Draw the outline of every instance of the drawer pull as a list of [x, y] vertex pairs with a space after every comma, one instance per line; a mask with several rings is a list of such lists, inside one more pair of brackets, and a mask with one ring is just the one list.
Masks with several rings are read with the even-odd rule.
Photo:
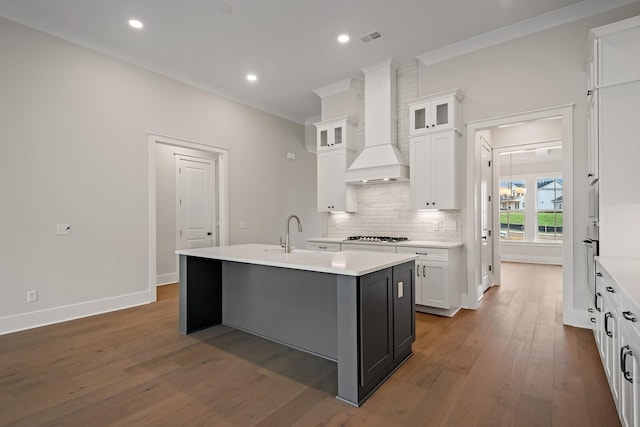
[[607, 312], [604, 317], [604, 328], [605, 332], [608, 337], [613, 338], [613, 334], [608, 328], [608, 320], [613, 317], [611, 313], [612, 312]]
[[318, 246], [319, 249], [327, 249], [327, 246]]
[[633, 383], [633, 378], [630, 372], [628, 370], [627, 372], [626, 362], [627, 356], [631, 355], [632, 357], [633, 353], [630, 349], [629, 345], [624, 345], [626, 346], [621, 347], [620, 354], [620, 367], [625, 379], [631, 383]]
[[623, 314], [624, 318], [632, 322], [637, 322], [637, 318], [634, 316], [632, 312], [628, 311], [624, 311]]
[[601, 308], [598, 305], [598, 298], [602, 296], [602, 294], [598, 292], [595, 295], [594, 301], [595, 309], [599, 312], [601, 312]]
[[615, 293], [616, 292], [614, 288], [610, 286], [608, 286], [605, 288], [608, 292], [613, 293]]
[[594, 309], [592, 308], [588, 308], [588, 312], [590, 313], [594, 313]]
[[591, 316], [590, 321], [595, 324], [596, 322], [596, 320], [593, 316], [592, 318]]
[[603, 277], [603, 274], [601, 272], [597, 272], [596, 275], [598, 277]]

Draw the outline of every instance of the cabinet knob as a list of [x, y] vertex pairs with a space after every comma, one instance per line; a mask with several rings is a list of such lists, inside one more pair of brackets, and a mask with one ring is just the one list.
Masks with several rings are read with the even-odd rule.
[[634, 316], [632, 312], [628, 311], [624, 311], [623, 313], [623, 317], [628, 320], [632, 322], [637, 322], [637, 318]]
[[614, 288], [610, 286], [607, 286], [605, 289], [610, 293], [614, 293], [616, 292]]
[[588, 177], [592, 177], [595, 175], [592, 173], [588, 173], [587, 177], [588, 175]]
[[429, 206], [430, 204], [431, 203], [427, 202], [426, 205]]

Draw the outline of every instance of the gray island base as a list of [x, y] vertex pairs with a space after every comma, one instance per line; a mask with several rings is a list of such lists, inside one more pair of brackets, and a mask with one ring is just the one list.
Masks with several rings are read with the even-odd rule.
[[251, 244], [213, 248], [195, 249], [176, 251], [180, 256], [179, 331], [184, 334], [221, 324], [236, 328], [308, 353], [336, 362], [338, 374], [338, 399], [358, 407], [405, 361], [412, 355], [412, 344], [415, 340], [414, 255], [357, 252], [353, 251], [330, 253], [300, 250], [285, 254], [278, 246]]

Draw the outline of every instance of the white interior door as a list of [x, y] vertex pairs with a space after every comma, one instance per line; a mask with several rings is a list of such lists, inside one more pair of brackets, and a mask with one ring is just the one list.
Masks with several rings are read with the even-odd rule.
[[482, 260], [482, 282], [480, 291], [478, 295], [480, 297], [489, 287], [492, 283], [493, 279], [493, 254], [492, 217], [493, 213], [492, 204], [493, 197], [492, 192], [493, 185], [492, 178], [492, 167], [493, 163], [492, 158], [492, 148], [483, 143], [481, 153], [482, 170], [481, 193], [481, 242], [482, 248], [481, 252]]
[[177, 217], [178, 243], [179, 249], [210, 247], [216, 242], [215, 229], [213, 222], [214, 201], [213, 192], [213, 160], [183, 157], [176, 157], [177, 192]]

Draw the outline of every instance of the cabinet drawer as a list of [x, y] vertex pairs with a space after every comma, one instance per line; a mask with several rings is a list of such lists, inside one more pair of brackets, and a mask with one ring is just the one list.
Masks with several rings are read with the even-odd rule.
[[618, 303], [618, 296], [620, 292], [620, 288], [618, 284], [605, 272], [601, 271], [603, 269], [599, 269], [596, 273], [596, 280], [600, 286], [599, 292], [603, 295], [608, 296], [617, 309]]
[[636, 335], [640, 340], [640, 308], [623, 290], [619, 294], [619, 306], [621, 310], [621, 318], [620, 322], [628, 326], [630, 330], [634, 331]]
[[335, 252], [339, 252], [340, 250], [340, 243], [328, 243], [312, 242], [308, 242], [307, 245], [307, 249], [311, 250], [322, 251]]
[[390, 245], [378, 245], [372, 244], [374, 245], [364, 244], [354, 244], [342, 243], [341, 245], [342, 251], [348, 251], [346, 250], [357, 251], [375, 252], [379, 252], [396, 253], [396, 246]]
[[414, 247], [408, 247], [400, 246], [396, 249], [398, 253], [404, 253], [415, 254], [420, 255], [420, 260], [431, 261], [448, 261], [448, 249], [438, 248]]

